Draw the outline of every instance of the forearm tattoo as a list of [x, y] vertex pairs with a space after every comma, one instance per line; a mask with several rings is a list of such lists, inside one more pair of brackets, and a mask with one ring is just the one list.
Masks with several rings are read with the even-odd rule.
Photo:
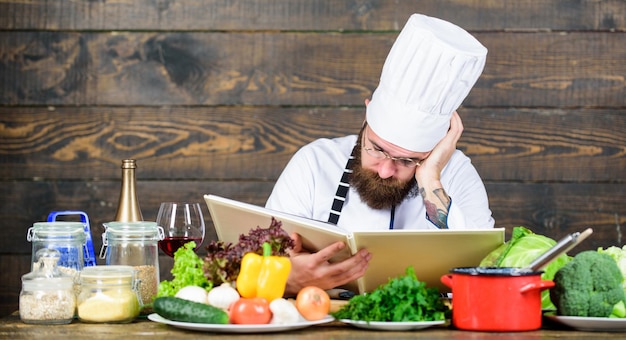
[[448, 229], [447, 222], [448, 212], [450, 204], [450, 197], [444, 192], [443, 188], [439, 188], [432, 191], [431, 197], [435, 199], [435, 202], [428, 199], [424, 188], [420, 188], [419, 191], [424, 200], [424, 202], [428, 219], [433, 223], [440, 229]]

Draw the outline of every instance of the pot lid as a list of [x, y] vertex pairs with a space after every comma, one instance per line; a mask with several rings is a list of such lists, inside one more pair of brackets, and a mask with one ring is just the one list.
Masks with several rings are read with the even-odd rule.
[[468, 275], [479, 276], [510, 276], [514, 277], [523, 276], [540, 275], [544, 272], [540, 271], [520, 271], [520, 268], [514, 267], [458, 267], [450, 270], [451, 273], [456, 274]]

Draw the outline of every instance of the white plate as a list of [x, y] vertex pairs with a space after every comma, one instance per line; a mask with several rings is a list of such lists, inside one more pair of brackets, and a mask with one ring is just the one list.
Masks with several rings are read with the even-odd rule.
[[366, 321], [343, 319], [338, 320], [340, 321], [353, 326], [359, 328], [374, 330], [397, 331], [415, 330], [422, 329], [438, 325], [444, 324], [445, 320], [435, 321], [404, 322], [390, 322]]
[[148, 315], [148, 319], [152, 321], [173, 326], [179, 328], [198, 331], [228, 333], [263, 333], [287, 331], [305, 328], [314, 325], [326, 323], [333, 321], [334, 317], [328, 316], [323, 319], [315, 321], [304, 321], [293, 324], [281, 325], [283, 324], [271, 324], [249, 325], [227, 324], [215, 324], [193, 323], [173, 321], [162, 317], [155, 313]]
[[616, 318], [586, 317], [564, 316], [559, 316], [551, 314], [543, 315], [548, 319], [581, 331], [594, 331], [617, 332], [621, 332], [626, 331], [626, 318]]

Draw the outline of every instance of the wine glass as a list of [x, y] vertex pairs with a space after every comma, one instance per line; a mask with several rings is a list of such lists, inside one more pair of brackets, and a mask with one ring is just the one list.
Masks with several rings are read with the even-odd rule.
[[160, 206], [156, 221], [158, 225], [162, 227], [164, 232], [164, 238], [158, 242], [160, 249], [169, 256], [173, 257], [176, 250], [188, 242], [195, 241], [196, 245], [194, 252], [201, 246], [205, 235], [205, 225], [200, 203], [172, 202], [163, 202]]

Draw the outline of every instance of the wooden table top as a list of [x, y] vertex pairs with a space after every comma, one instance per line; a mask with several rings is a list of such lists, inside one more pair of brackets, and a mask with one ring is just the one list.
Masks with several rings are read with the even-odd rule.
[[359, 329], [336, 321], [321, 325], [317, 325], [302, 329], [273, 333], [238, 334], [195, 331], [181, 329], [151, 321], [143, 316], [128, 324], [89, 324], [75, 320], [71, 323], [66, 325], [34, 325], [22, 323], [17, 312], [0, 319], [0, 339], [114, 339], [135, 339], [139, 338], [162, 339], [186, 339], [202, 337], [221, 338], [236, 335], [257, 338], [271, 338], [276, 340], [287, 339], [292, 340], [307, 339], [379, 339], [383, 337], [399, 338], [422, 337], [437, 339], [476, 339], [510, 337], [539, 338], [543, 339], [554, 338], [570, 338], [591, 339], [614, 338], [621, 336], [626, 337], [626, 333], [590, 332], [575, 331], [558, 325], [544, 323], [542, 330], [522, 332], [479, 332], [458, 330], [447, 324], [414, 331], [376, 331]]

